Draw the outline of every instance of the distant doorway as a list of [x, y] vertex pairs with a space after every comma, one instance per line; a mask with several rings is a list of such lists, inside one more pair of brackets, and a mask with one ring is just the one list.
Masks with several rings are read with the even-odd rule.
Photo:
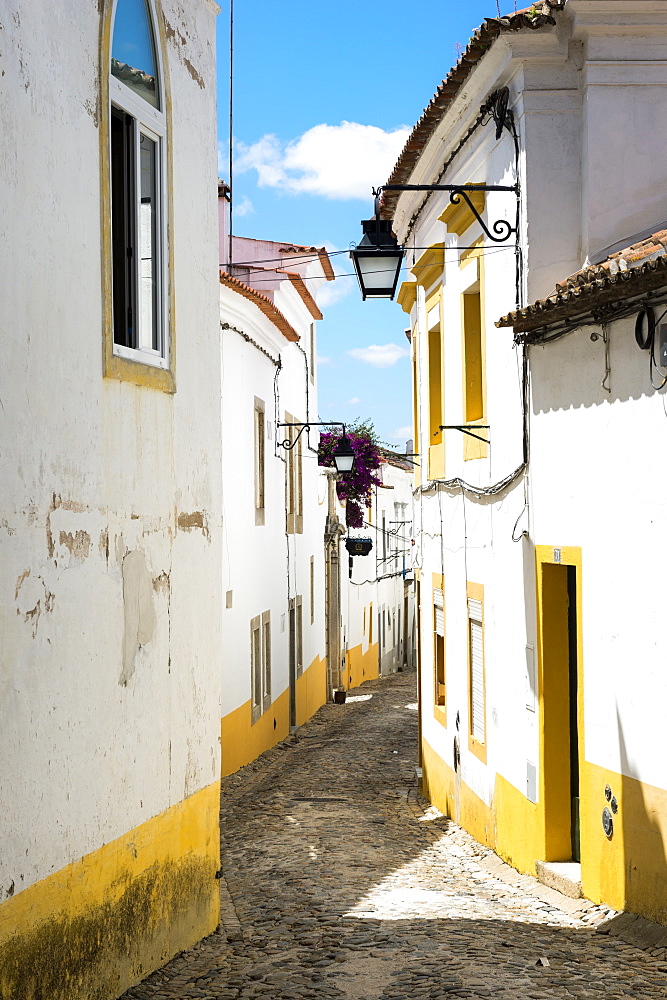
[[580, 585], [580, 568], [576, 565], [543, 562], [541, 566], [541, 634], [542, 778], [545, 819], [545, 861], [580, 861], [580, 840], [579, 827], [581, 734], [580, 729], [581, 697], [579, 678], [579, 649], [578, 592]]

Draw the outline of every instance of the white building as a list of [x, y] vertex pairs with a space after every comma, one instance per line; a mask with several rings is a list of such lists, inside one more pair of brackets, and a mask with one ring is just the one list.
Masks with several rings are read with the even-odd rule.
[[[340, 635], [339, 655], [331, 660], [340, 663], [340, 674], [332, 666], [331, 683], [334, 688], [345, 691], [372, 679], [415, 667], [414, 637], [416, 632], [412, 532], [412, 465], [393, 452], [382, 450], [378, 476], [383, 484], [373, 488], [372, 502], [362, 528], [349, 528], [344, 536], [345, 508], [336, 497], [333, 508], [333, 520], [340, 530], [330, 532], [331, 544], [338, 546], [339, 583], [330, 580], [327, 604], [329, 608], [339, 605]], [[363, 555], [352, 555], [356, 544], [361, 538], [371, 543], [370, 551]], [[339, 585], [339, 598], [330, 592]]]
[[[667, 229], [615, 252], [558, 284], [553, 294], [503, 319], [527, 344], [531, 382], [531, 533], [535, 538], [543, 684], [565, 685], [563, 641], [576, 631], [582, 665], [577, 681], [582, 712], [570, 726], [581, 731], [583, 759], [580, 770], [582, 884], [584, 893], [667, 924], [667, 769], [662, 748], [662, 707], [667, 699], [662, 643], [663, 610], [660, 541], [665, 524], [664, 499], [667, 489], [664, 464], [660, 459], [664, 433], [667, 366]], [[553, 747], [563, 723], [545, 700], [544, 743]], [[557, 836], [565, 789], [555, 787], [545, 803]], [[578, 583], [577, 621], [567, 600]], [[551, 704], [560, 702], [555, 689]]]
[[[421, 474], [415, 508], [420, 560], [421, 685], [424, 785], [433, 802], [519, 869], [548, 878], [548, 862], [571, 862], [571, 877], [587, 897], [665, 920], [664, 848], [667, 814], [658, 711], [665, 698], [658, 662], [659, 587], [652, 541], [660, 537], [660, 503], [645, 500], [662, 487], [652, 436], [659, 400], [638, 374], [645, 358], [622, 332], [586, 343], [589, 330], [545, 348], [515, 344], [509, 324], [526, 318], [523, 302], [536, 303], [525, 330], [549, 327], [551, 306], [542, 301], [562, 279], [663, 227], [667, 217], [666, 172], [658, 138], [667, 124], [667, 8], [651, 0], [545, 0], [526, 11], [484, 22], [416, 125], [387, 183], [478, 186], [466, 196], [436, 191], [385, 192], [383, 210], [404, 246], [413, 277], [398, 294], [412, 326], [416, 438]], [[618, 349], [617, 381], [608, 400], [605, 358]], [[600, 817], [612, 805], [625, 813], [608, 837]], [[634, 517], [625, 496], [634, 497]]]
[[0, 678], [0, 993], [9, 1000], [113, 997], [215, 928], [218, 921], [219, 689], [222, 532], [221, 527], [220, 383], [215, 176], [215, 4], [207, 0], [190, 3], [64, 0], [52, 8], [9, 1], [3, 5], [0, 296], [3, 337], [0, 419], [3, 465], [0, 493]]
[[226, 200], [221, 190], [220, 262], [221, 392], [223, 439], [222, 496], [224, 609], [222, 613], [224, 640], [222, 663], [222, 771], [228, 775], [288, 735], [292, 728], [302, 724], [327, 700], [324, 589], [324, 532], [326, 512], [326, 484], [321, 481], [317, 461], [318, 426], [306, 430], [298, 425], [317, 420], [316, 323], [323, 318], [314, 298], [320, 285], [334, 276], [325, 249], [233, 236], [231, 265], [225, 220]]

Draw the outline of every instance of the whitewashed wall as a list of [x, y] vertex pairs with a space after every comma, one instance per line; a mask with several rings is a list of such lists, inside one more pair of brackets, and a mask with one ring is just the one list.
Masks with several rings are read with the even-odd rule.
[[[258, 306], [231, 289], [221, 286], [220, 313], [222, 321], [243, 331], [282, 366], [279, 372], [270, 359], [233, 329], [221, 330], [223, 455], [222, 488], [223, 550], [222, 575], [224, 593], [231, 591], [231, 608], [223, 607], [224, 651], [222, 663], [222, 717], [248, 702], [251, 696], [250, 651], [250, 622], [253, 617], [269, 609], [272, 623], [272, 698], [276, 698], [289, 687], [289, 597], [302, 596], [304, 671], [316, 657], [325, 657], [324, 620], [324, 524], [327, 510], [326, 483], [320, 480], [316, 452], [318, 437], [316, 428], [302, 435], [303, 503], [303, 533], [286, 534], [286, 451], [276, 443], [287, 438], [288, 428], [276, 428], [289, 412], [296, 421], [318, 420], [316, 382], [308, 382], [309, 409], [306, 413], [306, 367], [300, 346], [287, 340]], [[254, 490], [254, 397], [264, 401], [267, 436], [265, 444], [265, 525], [255, 525]], [[289, 281], [281, 281], [275, 304], [302, 335], [301, 344], [307, 355], [311, 316]], [[315, 621], [311, 624], [310, 593], [310, 556], [315, 558]]]
[[610, 325], [609, 356], [611, 370], [609, 394], [600, 386], [605, 373], [604, 342], [590, 340], [590, 333], [601, 333], [600, 327], [585, 327], [546, 347], [531, 347], [530, 359], [534, 385], [531, 410], [532, 466], [532, 531], [536, 544], [582, 546], [582, 594], [585, 679], [584, 700], [587, 761], [661, 788], [667, 788], [667, 762], [660, 748], [667, 686], [664, 664], [663, 542], [666, 525], [667, 470], [662, 458], [666, 418], [664, 393], [650, 388], [648, 355], [636, 346], [633, 316]]
[[[3, 348], [0, 376], [2, 471], [0, 479], [0, 840], [0, 899], [12, 885], [16, 893], [215, 781], [219, 774], [220, 526], [219, 368], [216, 212], [214, 10], [202, 0], [184, 12], [171, 0], [162, 2], [167, 22], [187, 29], [187, 39], [170, 38], [166, 53], [172, 90], [173, 237], [177, 393], [173, 395], [103, 378], [100, 143], [99, 68], [100, 5], [66, 0], [48, 9], [9, 1], [3, 5], [2, 86], [13, 98], [0, 106], [0, 191], [3, 238], [0, 247], [0, 302]], [[133, 597], [142, 604], [139, 623], [127, 602]]]
[[[366, 523], [362, 528], [348, 529], [347, 537], [372, 538], [373, 548], [368, 556], [354, 556], [351, 579], [345, 539], [341, 541], [341, 595], [343, 619], [344, 648], [350, 649], [361, 646], [363, 653], [368, 653], [371, 636], [370, 609], [372, 604], [372, 644], [379, 644], [377, 668], [382, 675], [392, 673], [401, 668], [413, 666], [413, 621], [414, 609], [412, 551], [412, 473], [384, 461], [380, 470], [383, 486], [374, 488], [372, 511], [365, 514]], [[394, 503], [407, 504], [406, 526], [395, 525]], [[387, 533], [398, 528], [397, 537], [387, 534], [386, 555], [383, 555], [382, 526], [384, 512]], [[408, 584], [408, 641], [404, 644], [405, 600], [406, 580]], [[344, 524], [345, 511], [339, 504], [338, 516]]]

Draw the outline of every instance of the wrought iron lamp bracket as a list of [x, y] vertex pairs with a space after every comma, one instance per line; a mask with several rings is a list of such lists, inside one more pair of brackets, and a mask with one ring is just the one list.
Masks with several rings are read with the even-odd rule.
[[310, 429], [315, 426], [325, 426], [329, 427], [336, 426], [341, 426], [343, 429], [343, 436], [345, 436], [345, 423], [333, 421], [316, 422], [313, 421], [309, 422], [282, 422], [277, 424], [278, 427], [299, 427], [300, 429], [293, 441], [288, 438], [282, 441], [277, 442], [278, 446], [290, 451], [294, 448], [304, 431]]
[[469, 195], [476, 192], [510, 192], [519, 197], [519, 185], [476, 185], [472, 184], [464, 185], [436, 184], [388, 184], [373, 190], [375, 197], [375, 211], [376, 219], [380, 218], [380, 202], [383, 191], [441, 191], [448, 192], [450, 203], [456, 205], [463, 198], [474, 217], [479, 223], [487, 237], [492, 241], [498, 243], [505, 242], [511, 235], [518, 236], [518, 227], [503, 219], [495, 220], [490, 230]]

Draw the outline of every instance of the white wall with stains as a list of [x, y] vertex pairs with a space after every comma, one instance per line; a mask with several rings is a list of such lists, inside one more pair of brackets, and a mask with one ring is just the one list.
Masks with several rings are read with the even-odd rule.
[[2, 334], [0, 377], [0, 636], [0, 901], [90, 852], [216, 780], [220, 770], [219, 744], [221, 636], [221, 475], [216, 192], [215, 5], [203, 0], [187, 5], [163, 0], [171, 107], [169, 141], [173, 159], [171, 238], [176, 394], [103, 377], [103, 286], [100, 122], [107, 109], [100, 106], [100, 24], [106, 4], [66, 0], [47, 8], [7, 0], [0, 15], [0, 75], [11, 99], [0, 104], [0, 193], [4, 237], [0, 244], [0, 319]]
[[[224, 720], [251, 700], [251, 619], [270, 611], [271, 651], [271, 707], [266, 710], [274, 716], [276, 739], [283, 738], [287, 720], [279, 700], [289, 689], [289, 599], [302, 598], [303, 643], [302, 670], [325, 657], [324, 608], [324, 525], [326, 514], [326, 489], [320, 483], [317, 461], [318, 427], [303, 432], [300, 442], [302, 461], [302, 531], [286, 532], [286, 475], [287, 451], [279, 444], [288, 437], [289, 429], [280, 425], [289, 413], [294, 422], [318, 421], [317, 379], [310, 363], [316, 354], [311, 339], [313, 316], [286, 274], [269, 270], [281, 244], [266, 242], [257, 257], [267, 259], [266, 269], [260, 276], [238, 272], [246, 294], [223, 284], [220, 289], [223, 453], [222, 521], [223, 525], [222, 577], [224, 590], [222, 683], [223, 749], [231, 722]], [[265, 501], [263, 523], [255, 523], [255, 440], [254, 411], [257, 400], [265, 409], [264, 465], [265, 475]], [[307, 290], [314, 295], [324, 278], [318, 256], [301, 254], [302, 261], [284, 265], [307, 276]], [[271, 296], [273, 305], [299, 336], [299, 341], [288, 340], [271, 315], [264, 314], [245, 280], [254, 282], [259, 296]], [[270, 739], [243, 728], [248, 760], [270, 745]], [[236, 260], [247, 254], [243, 239], [236, 244]], [[311, 557], [313, 561], [314, 601], [311, 613]]]

